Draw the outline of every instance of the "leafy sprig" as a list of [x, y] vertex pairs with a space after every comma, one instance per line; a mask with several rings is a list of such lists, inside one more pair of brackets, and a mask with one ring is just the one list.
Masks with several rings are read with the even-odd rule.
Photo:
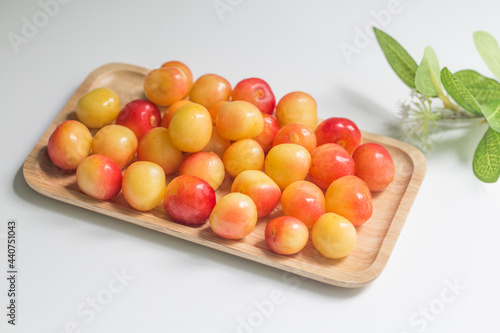
[[[500, 82], [494, 79], [486, 77], [473, 70], [463, 70], [453, 73], [446, 67], [441, 68], [433, 48], [429, 45], [425, 48], [422, 60], [417, 64], [407, 51], [393, 38], [379, 29], [374, 28], [376, 38], [387, 60], [394, 71], [399, 77], [411, 90], [411, 101], [400, 105], [400, 127], [405, 134], [406, 139], [412, 143], [419, 142], [424, 149], [430, 149], [429, 136], [439, 130], [438, 121], [443, 120], [467, 123], [474, 119], [476, 124], [487, 122], [489, 127], [479, 143], [474, 153], [472, 163], [474, 173], [479, 180], [489, 183], [495, 183], [500, 178]], [[474, 44], [481, 57], [496, 78], [500, 80], [500, 47], [496, 40], [488, 32], [478, 31], [473, 34]], [[434, 107], [432, 103], [437, 100], [441, 103], [443, 107]]]

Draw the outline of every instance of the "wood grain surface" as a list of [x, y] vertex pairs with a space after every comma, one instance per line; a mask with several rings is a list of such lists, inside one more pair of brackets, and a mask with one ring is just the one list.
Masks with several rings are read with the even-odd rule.
[[[267, 222], [273, 218], [282, 215], [280, 206], [269, 216], [259, 219], [254, 232], [243, 240], [237, 241], [222, 239], [213, 233], [207, 223], [200, 227], [191, 227], [171, 222], [162, 205], [148, 212], [139, 212], [130, 207], [121, 194], [109, 201], [96, 200], [82, 193], [76, 185], [75, 172], [62, 171], [53, 165], [48, 157], [47, 148], [48, 139], [57, 125], [66, 119], [76, 119], [75, 108], [78, 99], [87, 92], [98, 87], [106, 87], [114, 90], [120, 98], [122, 105], [137, 98], [144, 98], [142, 82], [149, 69], [127, 64], [111, 63], [98, 68], [87, 77], [54, 120], [26, 159], [23, 168], [24, 177], [31, 188], [45, 196], [148, 228], [192, 242], [332, 285], [351, 288], [364, 286], [378, 276], [386, 265], [422, 182], [426, 169], [425, 157], [419, 150], [407, 144], [394, 139], [366, 132], [362, 132], [364, 142], [375, 142], [384, 145], [393, 157], [396, 167], [395, 179], [385, 191], [373, 195], [374, 212], [370, 220], [358, 228], [358, 242], [353, 252], [345, 258], [338, 260], [325, 258], [315, 250], [310, 240], [304, 249], [296, 255], [284, 256], [275, 254], [268, 249], [264, 239], [264, 230]], [[227, 176], [223, 183], [216, 193], [219, 198], [230, 191], [231, 179]]]

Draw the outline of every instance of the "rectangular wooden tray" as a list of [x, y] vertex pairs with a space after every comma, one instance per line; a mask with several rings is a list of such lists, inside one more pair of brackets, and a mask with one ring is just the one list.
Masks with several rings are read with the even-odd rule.
[[[47, 154], [47, 141], [57, 125], [66, 119], [76, 119], [75, 108], [78, 99], [90, 90], [100, 87], [106, 87], [114, 90], [120, 98], [122, 105], [134, 99], [144, 98], [142, 82], [149, 69], [127, 64], [111, 63], [98, 68], [90, 73], [54, 120], [28, 156], [23, 166], [23, 174], [30, 187], [45, 196], [100, 213], [215, 249], [332, 285], [343, 287], [362, 287], [377, 277], [385, 267], [421, 184], [426, 170], [426, 160], [422, 153], [412, 146], [394, 139], [362, 131], [364, 142], [376, 142], [385, 146], [393, 157], [396, 167], [395, 179], [387, 189], [373, 196], [374, 212], [370, 220], [358, 228], [358, 241], [355, 250], [346, 258], [339, 260], [328, 259], [319, 254], [314, 248], [310, 240], [307, 245], [300, 253], [290, 256], [276, 255], [269, 250], [264, 240], [264, 230], [267, 221], [282, 214], [280, 206], [269, 216], [260, 219], [254, 232], [241, 241], [233, 241], [222, 239], [213, 233], [208, 224], [195, 228], [171, 222], [162, 205], [146, 213], [134, 210], [126, 202], [121, 193], [115, 198], [109, 201], [98, 201], [82, 193], [77, 187], [74, 172], [63, 171], [52, 164]], [[231, 181], [227, 176], [224, 183], [217, 191], [217, 199], [230, 191]]]

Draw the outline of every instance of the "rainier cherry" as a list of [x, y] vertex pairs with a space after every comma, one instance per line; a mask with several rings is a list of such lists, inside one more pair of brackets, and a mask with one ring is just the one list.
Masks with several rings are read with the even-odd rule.
[[259, 78], [249, 78], [241, 81], [234, 87], [232, 94], [232, 100], [235, 101], [240, 100], [249, 102], [256, 106], [260, 111], [266, 114], [273, 114], [276, 103], [275, 97], [269, 85], [263, 80]]

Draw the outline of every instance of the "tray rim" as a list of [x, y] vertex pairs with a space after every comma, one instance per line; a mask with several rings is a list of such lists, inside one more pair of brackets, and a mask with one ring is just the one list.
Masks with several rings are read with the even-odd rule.
[[[258, 257], [240, 250], [228, 247], [225, 240], [217, 242], [206, 240], [200, 243], [200, 238], [181, 232], [175, 227], [166, 228], [127, 214], [119, 214], [100, 206], [96, 206], [93, 199], [76, 202], [72, 199], [46, 190], [36, 185], [34, 176], [29, 170], [30, 159], [40, 162], [33, 154], [39, 151], [38, 146], [41, 140], [46, 136], [49, 131], [53, 131], [56, 122], [62, 114], [67, 114], [67, 108], [83, 94], [88, 91], [88, 87], [102, 75], [118, 71], [129, 71], [144, 75], [148, 73], [150, 69], [126, 63], [107, 63], [90, 72], [48, 127], [37, 142], [23, 163], [23, 175], [28, 185], [35, 191], [47, 197], [124, 221], [179, 238], [259, 263], [296, 274], [334, 286], [350, 288], [357, 288], [365, 286], [379, 276], [384, 269], [396, 244], [426, 173], [427, 163], [424, 154], [417, 148], [399, 140], [362, 130], [362, 136], [369, 141], [377, 141], [397, 148], [406, 155], [413, 165], [413, 170], [406, 189], [403, 194], [378, 251], [373, 260], [366, 268], [352, 272], [336, 271], [334, 279], [314, 274], [308, 271], [300, 270], [285, 265], [279, 260], [272, 260], [264, 256]], [[176, 222], [165, 221], [171, 223]]]

